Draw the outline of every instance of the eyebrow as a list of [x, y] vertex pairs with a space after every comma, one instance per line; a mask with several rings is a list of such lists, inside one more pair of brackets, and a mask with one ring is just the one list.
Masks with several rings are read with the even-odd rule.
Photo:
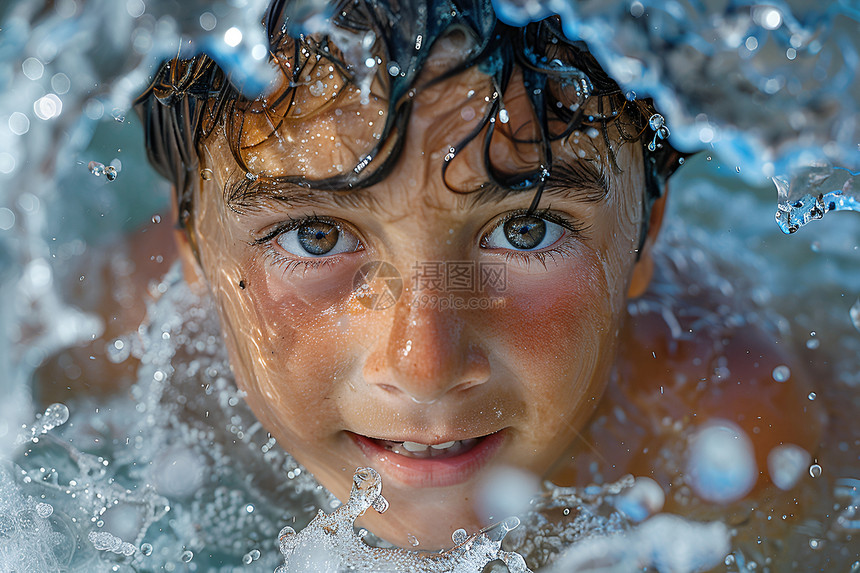
[[[343, 190], [318, 190], [278, 177], [259, 177], [253, 180], [244, 176], [241, 180], [226, 184], [224, 190], [224, 200], [229, 207], [237, 211], [252, 211], [262, 208], [264, 203], [270, 201], [282, 202], [291, 207], [305, 206], [362, 209], [372, 211], [381, 207], [377, 195], [362, 188]], [[557, 162], [544, 185], [542, 195], [586, 203], [599, 203], [610, 193], [610, 183], [602, 164], [598, 161], [583, 159], [573, 160], [565, 159]], [[510, 196], [536, 192], [536, 188], [513, 189], [489, 181], [473, 191], [465, 193], [470, 199], [470, 207], [501, 203]]]

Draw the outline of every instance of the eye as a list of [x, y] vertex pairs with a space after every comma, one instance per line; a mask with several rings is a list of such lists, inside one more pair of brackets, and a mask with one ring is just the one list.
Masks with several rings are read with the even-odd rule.
[[319, 257], [328, 256], [360, 250], [361, 246], [359, 239], [352, 233], [335, 223], [316, 219], [304, 221], [284, 230], [278, 234], [276, 240], [279, 246], [290, 254], [299, 257]]
[[552, 246], [564, 235], [564, 228], [560, 225], [544, 218], [530, 214], [517, 214], [504, 220], [498, 224], [486, 235], [481, 239], [481, 247], [495, 249], [511, 249], [521, 251], [536, 251]]

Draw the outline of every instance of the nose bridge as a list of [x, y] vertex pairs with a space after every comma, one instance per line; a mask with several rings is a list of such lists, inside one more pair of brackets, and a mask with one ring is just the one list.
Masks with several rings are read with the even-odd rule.
[[432, 403], [447, 393], [466, 389], [482, 383], [489, 377], [488, 362], [481, 352], [471, 345], [464, 327], [465, 323], [456, 311], [442, 310], [407, 300], [399, 302], [396, 306], [387, 339], [378, 346], [377, 368], [369, 381], [386, 390], [404, 395], [419, 403]]

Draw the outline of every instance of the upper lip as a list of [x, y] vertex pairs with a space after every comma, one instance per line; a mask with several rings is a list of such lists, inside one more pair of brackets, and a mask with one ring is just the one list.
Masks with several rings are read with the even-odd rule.
[[388, 437], [376, 436], [359, 432], [350, 432], [366, 438], [383, 441], [402, 442], [406, 441], [429, 445], [436, 445], [454, 441], [459, 441], [483, 438], [501, 431], [501, 429], [482, 434], [465, 436], [463, 435], [451, 435], [440, 437], [437, 434], [432, 437], [415, 435], [401, 435], [393, 437]]

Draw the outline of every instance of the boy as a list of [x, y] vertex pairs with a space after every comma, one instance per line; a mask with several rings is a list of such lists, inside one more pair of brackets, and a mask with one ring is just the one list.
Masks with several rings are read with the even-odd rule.
[[[165, 63], [139, 102], [151, 160], [175, 184], [180, 250], [188, 282], [214, 297], [236, 381], [261, 424], [332, 493], [346, 500], [356, 467], [371, 466], [382, 474], [389, 512], [364, 516], [365, 526], [392, 543], [431, 549], [450, 545], [452, 530], [485, 526], [474, 505], [483, 480], [495, 467], [511, 466], [560, 483], [585, 483], [594, 478], [577, 439], [616, 372], [620, 399], [642, 406], [648, 419], [721, 418], [734, 422], [751, 438], [763, 484], [768, 452], [782, 440], [811, 450], [816, 441], [817, 419], [804, 405], [799, 373], [790, 385], [774, 385], [770, 372], [783, 361], [763, 333], [746, 324], [727, 325], [713, 341], [678, 340], [653, 313], [625, 322], [627, 300], [644, 295], [655, 270], [651, 249], [662, 222], [665, 182], [680, 158], [662, 139], [662, 125], [648, 101], [628, 101], [581, 43], [566, 39], [554, 18], [517, 29], [497, 21], [488, 2], [385, 4], [376, 1], [336, 4], [326, 27], [300, 34], [296, 5], [275, 1], [266, 17], [276, 81], [260, 98], [245, 97], [207, 56]], [[612, 444], [598, 428], [587, 441], [597, 443], [596, 461], [604, 474], [651, 473], [649, 457]], [[730, 380], [712, 376], [719, 358]], [[748, 398], [768, 395], [764, 411]], [[668, 439], [645, 425], [655, 441]], [[656, 475], [667, 489], [673, 477]]]

